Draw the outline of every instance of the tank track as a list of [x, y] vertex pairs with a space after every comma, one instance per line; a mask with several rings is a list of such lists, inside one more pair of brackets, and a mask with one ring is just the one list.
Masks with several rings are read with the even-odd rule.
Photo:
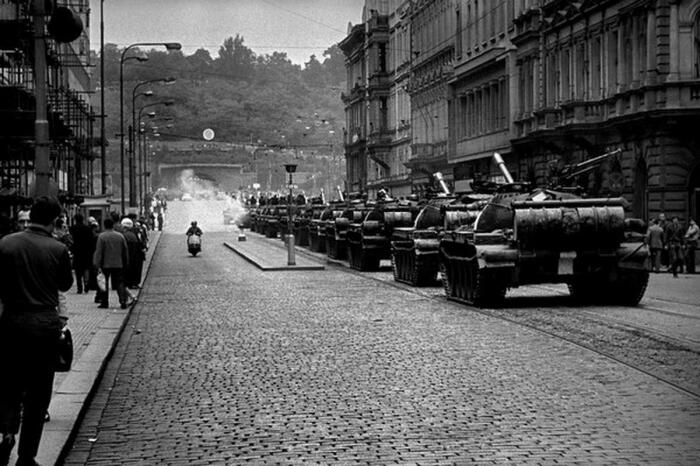
[[374, 271], [379, 270], [380, 259], [372, 254], [368, 254], [362, 247], [361, 244], [348, 243], [347, 254], [349, 264], [353, 269], [361, 271]]
[[420, 260], [413, 248], [409, 249], [400, 249], [392, 248], [391, 258], [393, 275], [395, 281], [408, 284], [414, 286], [429, 286], [434, 284], [438, 273], [438, 268], [431, 265], [423, 264]]
[[502, 307], [505, 298], [506, 288], [499, 280], [497, 273], [484, 268], [479, 268], [476, 257], [462, 257], [448, 255], [441, 249], [441, 256], [440, 273], [445, 291], [448, 299], [479, 307], [489, 307], [493, 308]]
[[609, 304], [634, 307], [638, 305], [644, 295], [648, 284], [649, 274], [648, 270], [618, 270], [616, 280], [607, 281], [599, 276], [591, 276], [581, 277], [567, 285], [573, 299], [582, 304]]

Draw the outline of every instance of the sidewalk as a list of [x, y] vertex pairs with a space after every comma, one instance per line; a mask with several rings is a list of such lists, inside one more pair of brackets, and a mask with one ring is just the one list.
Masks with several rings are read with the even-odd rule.
[[287, 247], [285, 243], [279, 240], [271, 240], [266, 238], [262, 238], [256, 234], [250, 234], [247, 231], [244, 236], [245, 240], [231, 241], [225, 241], [224, 245], [238, 254], [246, 260], [264, 271], [299, 270], [324, 270], [325, 266], [315, 260], [310, 259], [304, 254], [308, 251], [299, 247], [295, 247], [295, 265], [288, 265]]
[[[100, 309], [94, 302], [94, 292], [78, 295], [75, 286], [67, 293], [69, 313], [69, 324], [74, 342], [74, 360], [70, 373], [56, 373], [51, 404], [49, 408], [51, 420], [45, 424], [39, 451], [36, 460], [44, 466], [56, 464], [62, 455], [80, 421], [84, 409], [87, 405], [93, 389], [97, 384], [122, 331], [132, 308], [121, 310], [116, 292], [110, 292], [110, 309]], [[160, 238], [161, 232], [151, 231], [149, 235], [149, 247], [144, 264], [144, 281], [147, 276], [153, 256]], [[16, 462], [16, 446], [9, 464]], [[131, 290], [131, 294], [140, 294], [140, 290]]]

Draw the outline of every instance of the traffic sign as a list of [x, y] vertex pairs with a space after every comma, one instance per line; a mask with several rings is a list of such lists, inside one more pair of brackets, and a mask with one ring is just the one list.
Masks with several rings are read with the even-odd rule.
[[287, 187], [290, 189], [297, 189], [298, 187], [297, 185], [293, 184], [289, 184]]

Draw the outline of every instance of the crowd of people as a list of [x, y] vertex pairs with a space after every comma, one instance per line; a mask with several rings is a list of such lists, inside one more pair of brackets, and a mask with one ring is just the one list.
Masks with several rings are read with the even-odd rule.
[[128, 290], [140, 288], [142, 270], [148, 245], [149, 222], [133, 214], [123, 215], [113, 212], [103, 221], [102, 230], [96, 219], [77, 213], [70, 219], [56, 199], [41, 196], [30, 207], [19, 210], [14, 218], [0, 214], [0, 375], [0, 466], [7, 465], [21, 427], [17, 466], [34, 465], [52, 392], [59, 336], [68, 319], [66, 294], [75, 282], [78, 295], [95, 290], [95, 303], [101, 308], [109, 308], [109, 289], [117, 290], [121, 308], [127, 308], [135, 299]]
[[666, 270], [672, 273], [674, 277], [683, 272], [685, 265], [685, 272], [695, 274], [696, 251], [700, 234], [700, 229], [694, 219], [690, 219], [685, 229], [676, 215], [668, 222], [666, 216], [662, 213], [650, 223], [646, 235], [646, 240], [650, 253], [650, 266], [652, 271], [657, 273]]

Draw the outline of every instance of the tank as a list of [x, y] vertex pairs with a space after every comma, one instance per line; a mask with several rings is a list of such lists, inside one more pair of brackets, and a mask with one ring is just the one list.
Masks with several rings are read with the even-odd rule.
[[355, 200], [347, 204], [338, 217], [336, 217], [332, 220], [327, 221], [325, 230], [326, 254], [333, 259], [343, 260], [347, 258], [347, 232], [350, 224], [360, 222], [372, 208], [365, 202], [361, 200]]
[[288, 205], [270, 205], [261, 212], [257, 219], [258, 232], [269, 238], [276, 238], [279, 233], [285, 234], [286, 232], [287, 213]]
[[390, 243], [394, 229], [412, 225], [419, 211], [417, 202], [382, 199], [367, 207], [366, 211], [359, 215], [348, 225], [346, 237], [347, 241], [347, 255], [350, 266], [356, 270], [365, 271], [378, 270], [381, 259], [389, 259], [391, 255]]
[[[508, 182], [499, 188], [471, 225], [446, 232], [439, 244], [441, 274], [447, 298], [481, 307], [500, 307], [503, 303], [507, 289], [527, 285], [545, 283], [566, 283], [576, 301], [583, 303], [594, 302], [634, 306], [638, 304], [645, 292], [649, 276], [647, 267], [648, 251], [643, 239], [646, 226], [642, 220], [625, 218], [625, 200], [621, 198], [584, 198], [574, 190], [559, 188], [533, 188], [526, 183], [514, 183], [499, 154], [493, 155]], [[570, 173], [576, 176], [595, 167], [606, 158], [620, 152], [614, 151], [574, 166]]]
[[303, 206], [298, 206], [297, 214], [293, 218], [293, 224], [295, 245], [305, 247], [310, 246], [310, 239], [311, 221], [315, 215], [317, 219], [321, 212], [327, 207], [325, 204], [317, 203], [310, 203]]
[[394, 228], [391, 244], [391, 257], [394, 280], [414, 286], [427, 286], [437, 283], [439, 268], [439, 243], [446, 231], [455, 230], [461, 227], [471, 225], [491, 195], [478, 193], [465, 193], [458, 195], [451, 195], [445, 186], [443, 193], [427, 200], [422, 206], [412, 226]]
[[309, 246], [310, 250], [315, 252], [326, 253], [326, 229], [330, 224], [329, 222], [333, 221], [341, 215], [346, 206], [343, 201], [331, 201], [331, 203], [325, 207], [325, 209], [319, 212], [315, 212], [310, 222], [309, 233]]

